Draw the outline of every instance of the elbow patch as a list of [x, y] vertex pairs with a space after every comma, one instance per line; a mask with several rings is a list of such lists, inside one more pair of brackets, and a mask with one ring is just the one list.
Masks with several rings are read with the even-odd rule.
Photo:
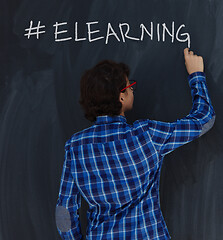
[[206, 133], [207, 132], [213, 127], [215, 120], [216, 116], [213, 116], [211, 120], [210, 120], [205, 124], [203, 125], [202, 130], [199, 136], [199, 137]]
[[70, 230], [71, 228], [71, 219], [69, 211], [63, 206], [57, 206], [56, 209], [56, 225], [58, 229], [62, 232], [66, 232]]

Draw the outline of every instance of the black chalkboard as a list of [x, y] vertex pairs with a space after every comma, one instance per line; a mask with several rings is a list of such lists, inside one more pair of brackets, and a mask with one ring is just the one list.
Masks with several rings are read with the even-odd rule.
[[[84, 71], [92, 67], [101, 60], [108, 59], [128, 64], [131, 70], [129, 77], [138, 80], [133, 110], [125, 114], [130, 125], [137, 119], [148, 118], [162, 121], [171, 122], [188, 115], [192, 106], [192, 102], [187, 79], [188, 74], [185, 67], [183, 49], [188, 46], [194, 53], [203, 56], [208, 89], [216, 114], [216, 120], [213, 128], [201, 137], [166, 156], [163, 164], [160, 185], [160, 201], [164, 217], [173, 240], [219, 240], [223, 238], [222, 184], [223, 154], [223, 131], [220, 124], [223, 120], [222, 106], [223, 86], [222, 14], [223, 2], [219, 0], [213, 1], [204, 0], [184, 1], [110, 1], [22, 1], [5, 2], [1, 4], [1, 42], [0, 115], [1, 119], [0, 133], [0, 240], [45, 240], [61, 239], [56, 228], [54, 215], [64, 157], [64, 143], [74, 133], [92, 125], [85, 117], [81, 107], [78, 102], [80, 94], [80, 78]], [[84, 236], [87, 225], [86, 211], [88, 207], [83, 198], [80, 212], [82, 232]]]

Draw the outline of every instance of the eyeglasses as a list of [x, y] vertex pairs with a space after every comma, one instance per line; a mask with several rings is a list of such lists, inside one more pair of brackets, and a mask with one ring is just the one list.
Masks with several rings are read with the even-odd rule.
[[136, 91], [136, 81], [134, 80], [129, 80], [130, 84], [130, 85], [127, 86], [121, 90], [121, 92], [130, 87], [132, 87], [130, 88], [134, 91]]

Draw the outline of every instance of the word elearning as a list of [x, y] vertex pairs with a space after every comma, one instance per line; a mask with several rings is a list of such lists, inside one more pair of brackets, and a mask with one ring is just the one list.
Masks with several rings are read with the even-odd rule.
[[[115, 31], [111, 24], [112, 23], [107, 23], [107, 30], [105, 35], [95, 37], [95, 33], [99, 34], [100, 30], [98, 30], [96, 24], [98, 24], [98, 20], [93, 22], [86, 22], [87, 30], [87, 37], [81, 37], [83, 38], [78, 37], [78, 22], [75, 22], [74, 31], [74, 40], [75, 42], [88, 40], [90, 42], [97, 41], [101, 39], [105, 38], [105, 44], [109, 44], [108, 43], [110, 37], [115, 37], [117, 41], [121, 42], [121, 39], [124, 43], [126, 39], [137, 41], [143, 41], [145, 32], [149, 36], [151, 40], [153, 40], [154, 34], [154, 25], [152, 21], [150, 24], [150, 33], [147, 28], [144, 24], [140, 24], [141, 32], [140, 37], [135, 37], [127, 35], [129, 34], [130, 27], [128, 23], [118, 23], [119, 32], [120, 36], [118, 36], [117, 31]], [[157, 40], [160, 41], [161, 36], [164, 43], [165, 41], [165, 36], [167, 32], [171, 38], [172, 43], [174, 42], [175, 30], [174, 22], [173, 20], [171, 31], [168, 30], [165, 23], [162, 24], [162, 36], [160, 33], [160, 25], [158, 22], [156, 25]], [[54, 32], [56, 42], [72, 40], [72, 36], [65, 36], [64, 34], [69, 31], [65, 30], [59, 31], [59, 27], [68, 23], [66, 22], [59, 23], [57, 22], [52, 26], [56, 28]], [[31, 35], [36, 35], [36, 38], [39, 39], [39, 35], [45, 33], [44, 29], [45, 25], [40, 26], [40, 21], [38, 21], [38, 25], [35, 27], [33, 27], [33, 22], [31, 19], [29, 28], [24, 29], [28, 32], [23, 36], [27, 36], [29, 40]], [[183, 33], [179, 34], [181, 28], [186, 26], [183, 24], [178, 27], [176, 34], [176, 40], [180, 42], [187, 42], [189, 49], [190, 47], [190, 37], [189, 33]], [[186, 37], [184, 39], [180, 39], [178, 35]]]

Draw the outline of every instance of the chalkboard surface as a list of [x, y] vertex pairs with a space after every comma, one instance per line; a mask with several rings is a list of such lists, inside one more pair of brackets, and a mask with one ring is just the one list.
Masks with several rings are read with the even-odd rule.
[[[160, 186], [160, 200], [162, 211], [172, 239], [181, 240], [223, 240], [223, 193], [222, 189], [223, 179], [222, 175], [223, 165], [223, 132], [221, 124], [223, 120], [222, 102], [223, 90], [223, 33], [222, 29], [223, 15], [223, 2], [219, 0], [211, 1], [206, 0], [174, 1], [99, 1], [22, 1], [5, 2], [1, 4], [1, 27], [0, 116], [1, 120], [0, 131], [0, 240], [48, 240], [61, 239], [56, 228], [54, 212], [59, 189], [64, 153], [64, 143], [74, 133], [92, 125], [86, 118], [78, 102], [80, 94], [80, 78], [85, 70], [92, 67], [101, 60], [108, 59], [128, 64], [131, 70], [130, 77], [138, 81], [133, 110], [125, 114], [129, 125], [138, 119], [146, 118], [169, 122], [182, 118], [190, 112], [192, 103], [183, 54], [183, 49], [188, 46], [194, 53], [203, 56], [208, 89], [216, 114], [216, 120], [213, 128], [203, 136], [167, 155], [163, 163]], [[82, 232], [84, 236], [87, 225], [86, 213], [88, 206], [83, 198], [80, 213]]]

